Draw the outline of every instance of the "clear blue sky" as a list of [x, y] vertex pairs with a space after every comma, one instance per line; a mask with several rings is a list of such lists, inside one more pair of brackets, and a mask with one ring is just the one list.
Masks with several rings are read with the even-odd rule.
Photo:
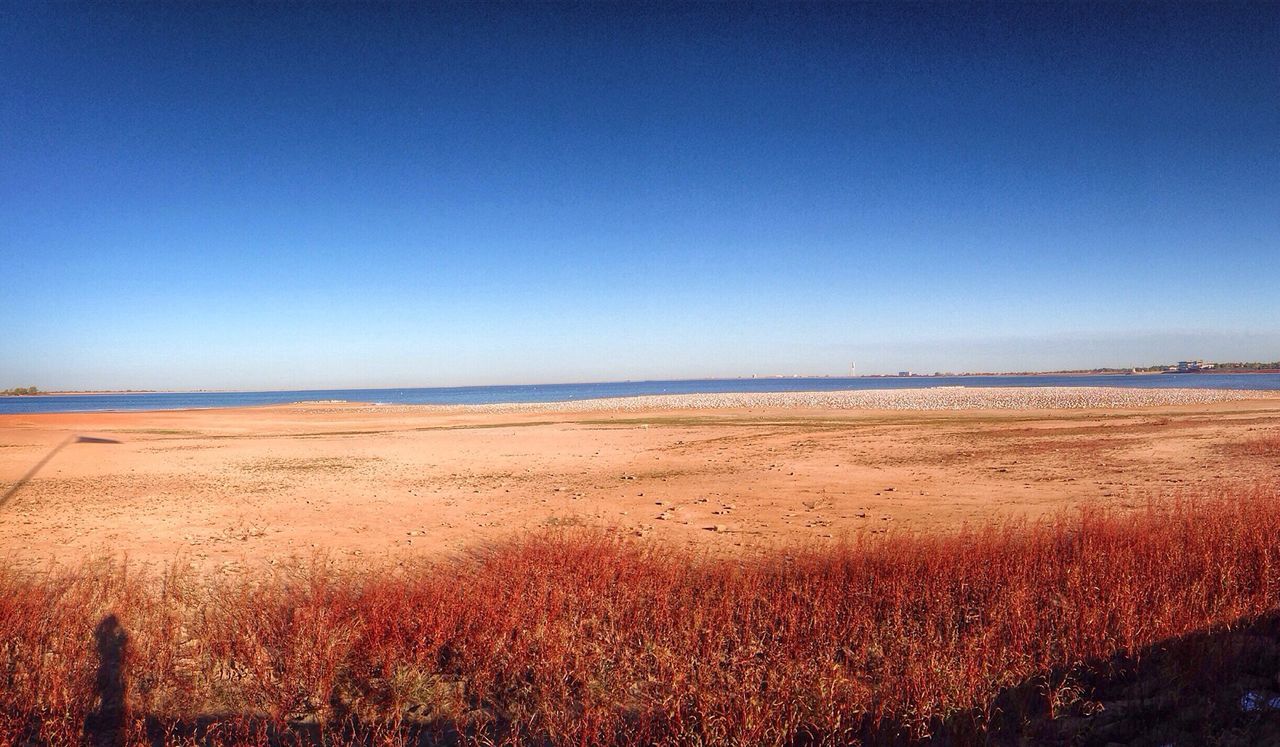
[[794, 373], [858, 372], [1031, 369], [1141, 364], [1189, 357], [1280, 359], [1280, 5], [1077, 4], [456, 6], [25, 3], [0, 4], [0, 385], [54, 388], [250, 388], [439, 385]]

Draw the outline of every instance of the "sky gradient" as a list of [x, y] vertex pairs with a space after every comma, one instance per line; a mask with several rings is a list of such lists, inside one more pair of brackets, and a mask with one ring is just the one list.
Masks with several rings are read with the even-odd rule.
[[914, 5], [330, 5], [48, 4], [0, 3], [0, 388], [293, 388], [451, 385], [776, 374], [915, 371], [1019, 370], [1138, 365], [1188, 358], [1277, 360], [1280, 343], [1280, 4]]

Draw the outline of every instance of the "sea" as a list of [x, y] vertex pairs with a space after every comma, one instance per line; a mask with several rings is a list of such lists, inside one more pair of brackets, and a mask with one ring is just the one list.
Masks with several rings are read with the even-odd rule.
[[1258, 390], [1280, 390], [1280, 373], [1248, 374], [1031, 375], [871, 377], [784, 377], [642, 381], [490, 386], [267, 391], [192, 391], [16, 396], [0, 397], [0, 414], [226, 408], [331, 400], [388, 405], [418, 404], [453, 405], [574, 401], [587, 399], [669, 394], [793, 392], [942, 387], [1016, 387], [1095, 386], [1138, 388], [1202, 388]]

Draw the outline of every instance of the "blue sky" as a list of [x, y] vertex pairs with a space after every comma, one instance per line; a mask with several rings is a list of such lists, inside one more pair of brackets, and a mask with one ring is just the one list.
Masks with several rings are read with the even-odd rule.
[[1190, 357], [1276, 360], [1280, 348], [1280, 5], [1075, 4], [927, 5], [214, 5], [0, 4], [0, 385], [52, 388], [278, 388], [481, 384], [849, 371], [1011, 370], [1144, 364]]

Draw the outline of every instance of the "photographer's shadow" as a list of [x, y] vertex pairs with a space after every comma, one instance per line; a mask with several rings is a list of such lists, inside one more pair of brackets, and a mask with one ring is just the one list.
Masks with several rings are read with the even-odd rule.
[[125, 695], [126, 689], [124, 663], [128, 641], [128, 635], [114, 614], [108, 614], [95, 628], [94, 637], [98, 660], [98, 667], [94, 685], [99, 704], [85, 719], [83, 744], [97, 747], [107, 747], [121, 744], [126, 715]]

